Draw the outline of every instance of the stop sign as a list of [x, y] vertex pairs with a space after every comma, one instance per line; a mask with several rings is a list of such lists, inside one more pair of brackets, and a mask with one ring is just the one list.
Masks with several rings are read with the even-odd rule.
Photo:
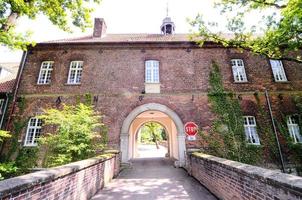
[[193, 122], [187, 122], [184, 126], [185, 133], [189, 136], [195, 136], [197, 134], [198, 130], [198, 126]]

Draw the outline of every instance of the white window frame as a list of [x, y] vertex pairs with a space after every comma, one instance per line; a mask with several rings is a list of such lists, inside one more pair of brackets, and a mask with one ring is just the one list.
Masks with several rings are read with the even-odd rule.
[[281, 60], [276, 60], [270, 59], [270, 63], [274, 78], [275, 82], [286, 82], [288, 81], [285, 73], [283, 65]]
[[159, 78], [159, 61], [157, 60], [146, 60], [145, 63], [145, 83], [160, 83]]
[[[24, 144], [24, 146], [37, 146], [37, 133], [39, 132], [38, 138], [39, 137], [40, 137], [42, 129], [42, 120], [37, 118], [38, 117], [33, 117], [29, 119], [26, 134]], [[29, 141], [29, 135], [31, 130], [33, 131], [32, 134], [32, 141]], [[31, 125], [31, 121], [34, 120], [34, 125]]]
[[[256, 120], [254, 116], [243, 116], [244, 124], [244, 129], [246, 137], [246, 139], [249, 144], [260, 145], [260, 140], [257, 131], [257, 127]], [[249, 119], [252, 119], [253, 123], [250, 123]], [[248, 123], [246, 124], [245, 125], [245, 120]], [[253, 141], [254, 140], [256, 141]]]
[[[67, 84], [80, 84], [81, 82], [82, 75], [83, 71], [83, 61], [71, 61], [70, 64], [68, 77]], [[71, 75], [73, 70], [74, 72], [74, 78], [75, 79], [71, 80]], [[75, 67], [73, 67], [73, 65], [75, 62]]]
[[291, 115], [287, 117], [287, 124], [289, 133], [295, 144], [296, 143], [302, 143], [302, 136], [300, 130], [299, 124], [298, 123], [294, 117], [296, 116], [293, 115]]
[[234, 82], [238, 83], [243, 82], [248, 82], [246, 74], [245, 69], [244, 63], [242, 59], [231, 59], [232, 70], [233, 74]]
[[[50, 84], [51, 82], [51, 76], [53, 68], [54, 61], [43, 61], [41, 64], [39, 75], [37, 82], [37, 84], [41, 85], [46, 84]], [[43, 76], [44, 74], [44, 78]]]

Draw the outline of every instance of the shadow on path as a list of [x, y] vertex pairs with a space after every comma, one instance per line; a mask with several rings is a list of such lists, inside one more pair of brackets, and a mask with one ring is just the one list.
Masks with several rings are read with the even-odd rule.
[[136, 159], [132, 161], [132, 165], [128, 168], [123, 170], [118, 177], [108, 184], [108, 186], [98, 192], [92, 199], [95, 200], [117, 200], [121, 199], [128, 200], [149, 200], [161, 199], [170, 200], [175, 199], [188, 200], [190, 199], [195, 200], [215, 200], [216, 198], [195, 179], [187, 175], [187, 172], [181, 168], [175, 168], [172, 161], [166, 158], [142, 158], [140, 159]]

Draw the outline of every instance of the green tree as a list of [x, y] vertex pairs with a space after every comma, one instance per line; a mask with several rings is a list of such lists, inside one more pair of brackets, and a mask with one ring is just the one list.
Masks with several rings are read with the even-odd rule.
[[28, 41], [29, 34], [20, 34], [15, 32], [15, 28], [18, 18], [25, 16], [30, 19], [34, 19], [41, 14], [46, 16], [53, 24], [57, 26], [61, 29], [65, 31], [71, 32], [71, 24], [76, 27], [80, 28], [82, 31], [86, 28], [90, 26], [91, 21], [90, 19], [90, 15], [93, 10], [91, 2], [96, 3], [100, 3], [100, 0], [78, 0], [74, 1], [66, 0], [0, 0], [0, 44], [5, 45], [12, 48], [26, 49], [27, 45], [32, 44], [32, 42]]
[[163, 128], [160, 124], [153, 122], [149, 122], [145, 124], [144, 125], [142, 129], [142, 140], [146, 142], [154, 142], [156, 145], [157, 149], [159, 149], [159, 142], [163, 140], [162, 133]]
[[[270, 58], [277, 59], [299, 62], [302, 62], [301, 52], [302, 44], [302, 0], [219, 0], [216, 6], [220, 9], [221, 13], [227, 20], [227, 30], [232, 33], [233, 33], [231, 37], [227, 37], [222, 32], [214, 31], [213, 27], [219, 26], [218, 22], [208, 22], [204, 21], [202, 15], [197, 16], [195, 20], [192, 21], [192, 25], [199, 29], [195, 35], [194, 40], [198, 41], [201, 45], [206, 41], [212, 41], [220, 43], [225, 46], [230, 47], [234, 47], [242, 49], [250, 50], [256, 54], [264, 55]], [[255, 20], [253, 25], [249, 25], [246, 23], [247, 16], [259, 15], [259, 12], [264, 14], [259, 22]], [[235, 13], [235, 15], [231, 15], [230, 13]]]
[[81, 103], [75, 106], [64, 105], [63, 110], [53, 109], [45, 110], [45, 114], [39, 117], [44, 121], [46, 126], [55, 126], [57, 130], [56, 134], [50, 133], [41, 138], [42, 147], [46, 147], [46, 155], [44, 163], [44, 166], [49, 167], [60, 165], [88, 158], [88, 157], [93, 156], [99, 151], [103, 150], [106, 144], [101, 142], [105, 134], [105, 126], [101, 122], [100, 116], [96, 113], [94, 111], [92, 107]]

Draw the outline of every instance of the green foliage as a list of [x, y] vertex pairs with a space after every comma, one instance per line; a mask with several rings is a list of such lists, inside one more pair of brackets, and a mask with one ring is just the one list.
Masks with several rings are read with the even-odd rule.
[[16, 167], [14, 162], [7, 162], [5, 163], [0, 163], [0, 180], [1, 180], [12, 177], [13, 176], [17, 173], [18, 169], [18, 167]]
[[33, 168], [37, 166], [38, 152], [38, 148], [36, 147], [24, 147], [20, 149], [18, 154], [15, 160], [15, 164], [19, 169], [18, 173], [22, 174], [25, 173], [29, 172], [31, 168]]
[[208, 93], [208, 98], [211, 105], [211, 109], [216, 115], [216, 119], [213, 123], [212, 128], [209, 133], [200, 132], [200, 134], [203, 139], [208, 147], [207, 152], [208, 153], [221, 157], [250, 164], [258, 162], [261, 154], [262, 148], [258, 146], [247, 144], [245, 137], [243, 123], [243, 118], [238, 99], [234, 97], [234, 95], [225, 91], [223, 85], [222, 81], [222, 77], [220, 73], [219, 66], [213, 61], [213, 67], [209, 77], [210, 89]]
[[92, 94], [90, 93], [86, 93], [85, 96], [85, 104], [88, 105], [92, 105]]
[[46, 154], [46, 158], [43, 164], [47, 167], [50, 167], [59, 165], [88, 158], [89, 157], [95, 155], [96, 152], [100, 151], [104, 148], [105, 144], [96, 144], [92, 141], [95, 139], [98, 140], [104, 133], [104, 125], [100, 121], [100, 117], [94, 112], [92, 107], [84, 104], [79, 104], [75, 106], [71, 106], [65, 105], [62, 110], [52, 109], [45, 110], [45, 114], [39, 117], [44, 121], [45, 125], [56, 126], [57, 128], [57, 133], [55, 134], [48, 133], [43, 137], [41, 139], [42, 147], [46, 147], [47, 151]]
[[0, 130], [0, 143], [3, 142], [4, 139], [9, 138], [11, 137], [10, 133], [8, 131]]
[[100, 0], [91, 0], [93, 1], [83, 0], [72, 1], [66, 0], [32, 0], [28, 1], [22, 0], [0, 0], [0, 44], [2, 44], [12, 48], [26, 49], [28, 45], [34, 43], [28, 41], [29, 33], [24, 34], [20, 34], [15, 32], [15, 27], [17, 19], [22, 16], [26, 16], [30, 19], [35, 19], [38, 15], [42, 14], [48, 18], [53, 24], [57, 26], [61, 29], [65, 31], [71, 32], [71, 24], [74, 26], [79, 28], [83, 31], [85, 28], [90, 27], [91, 22], [90, 15], [93, 10], [94, 3], [100, 3]]
[[26, 126], [27, 120], [21, 120], [21, 118], [16, 118], [13, 123], [13, 133], [10, 142], [9, 150], [6, 156], [6, 159], [4, 160], [10, 160], [12, 156], [14, 153], [18, 152], [19, 145], [18, 140], [20, 134], [23, 128]]
[[[197, 40], [201, 45], [208, 40], [220, 43], [225, 46], [251, 50], [253, 53], [264, 55], [271, 58], [288, 60], [298, 62], [302, 62], [302, 58], [299, 52], [302, 46], [302, 39], [301, 35], [302, 31], [302, 0], [252, 0], [248, 1], [244, 0], [219, 0], [216, 6], [221, 9], [221, 13], [227, 20], [227, 29], [234, 34], [232, 38], [226, 37], [220, 32], [214, 32], [213, 29], [220, 25], [216, 22], [205, 22], [200, 14], [192, 23], [192, 26], [196, 26], [199, 31], [194, 35], [198, 36], [193, 40]], [[245, 21], [248, 15], [252, 15], [254, 11], [263, 14], [261, 21], [254, 21], [254, 25], [246, 24]], [[234, 16], [229, 13], [235, 13]]]
[[165, 139], [166, 135], [163, 127], [159, 124], [155, 122], [149, 122], [145, 124], [144, 124], [142, 128], [141, 129], [141, 141], [139, 141], [146, 144], [153, 143], [157, 143]]
[[19, 97], [18, 102], [19, 114], [23, 114], [25, 109], [26, 103], [26, 99], [23, 97]]
[[[294, 143], [293, 139], [290, 135], [287, 126], [287, 120], [288, 116], [287, 116], [283, 113], [280, 110], [280, 118], [279, 120], [275, 120], [278, 130], [282, 136], [285, 140], [285, 144], [284, 144], [286, 152], [288, 156], [289, 162], [291, 162], [295, 167], [297, 171], [298, 175], [302, 176], [302, 143]], [[297, 114], [300, 130], [300, 135], [301, 133], [302, 109], [302, 99], [300, 96], [296, 96], [293, 98], [297, 109]]]
[[271, 121], [266, 120], [270, 118], [269, 114], [265, 110], [261, 104], [258, 94], [256, 93], [254, 96], [256, 100], [258, 109], [258, 113], [257, 118], [260, 123], [257, 124], [257, 126], [258, 132], [262, 134], [262, 143], [264, 144], [263, 149], [265, 155], [264, 155], [267, 160], [266, 161], [270, 163], [274, 163], [279, 164], [279, 162], [275, 162], [281, 159], [279, 157], [278, 148], [276, 143], [276, 139], [272, 128]]

